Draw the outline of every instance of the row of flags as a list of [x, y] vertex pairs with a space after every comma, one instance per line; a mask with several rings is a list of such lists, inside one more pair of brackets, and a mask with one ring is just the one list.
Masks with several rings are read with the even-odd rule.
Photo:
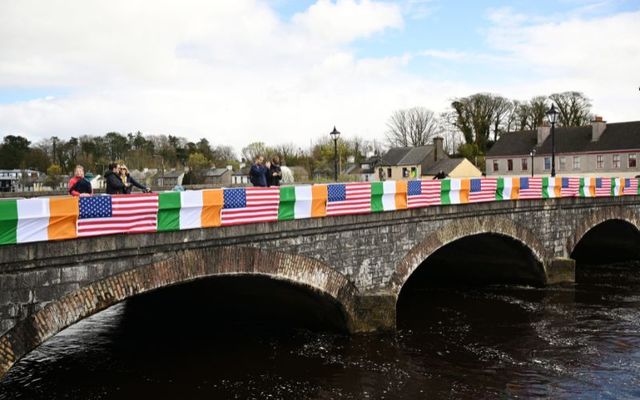
[[0, 200], [0, 244], [11, 244], [125, 233], [159, 232], [332, 216], [361, 214], [442, 205], [509, 200], [540, 199], [563, 197], [602, 197], [640, 194], [638, 180], [634, 178], [522, 177], [501, 177], [495, 178], [426, 180], [344, 183], [259, 188], [255, 187], [108, 196], [62, 197]]

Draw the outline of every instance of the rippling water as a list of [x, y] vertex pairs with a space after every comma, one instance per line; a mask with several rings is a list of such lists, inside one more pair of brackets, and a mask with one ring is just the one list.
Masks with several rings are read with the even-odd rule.
[[401, 330], [397, 333], [347, 336], [299, 330], [279, 330], [274, 326], [237, 326], [224, 330], [191, 325], [178, 313], [142, 322], [129, 313], [125, 305], [115, 306], [60, 333], [17, 364], [0, 384], [0, 399], [200, 399], [223, 398], [252, 399], [329, 399], [504, 398], [640, 398], [640, 265], [625, 265], [583, 268], [575, 286], [544, 288], [497, 286], [478, 288], [430, 288], [411, 294], [410, 306], [399, 311]]

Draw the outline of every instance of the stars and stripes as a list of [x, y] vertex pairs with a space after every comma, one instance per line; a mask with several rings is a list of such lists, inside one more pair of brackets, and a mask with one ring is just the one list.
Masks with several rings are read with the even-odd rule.
[[596, 178], [595, 181], [595, 197], [611, 196], [611, 179], [609, 178]]
[[471, 179], [469, 187], [469, 203], [479, 202], [494, 201], [496, 198], [497, 183], [497, 179], [489, 178], [485, 178], [481, 179]]
[[407, 208], [414, 208], [423, 207], [441, 204], [441, 180], [414, 180], [408, 182], [407, 201]]
[[221, 225], [225, 226], [250, 223], [277, 221], [280, 198], [280, 187], [248, 187], [246, 188], [240, 188], [224, 189], [223, 194], [224, 205], [221, 211]]
[[77, 224], [77, 230], [78, 236], [94, 236], [121, 233], [155, 232], [157, 224], [158, 200], [158, 194], [139, 194], [83, 197], [79, 197], [79, 216]]
[[625, 180], [624, 178], [624, 183], [623, 194], [626, 195], [638, 195], [638, 179], [636, 178], [626, 178]]
[[579, 195], [580, 182], [580, 178], [576, 178], [562, 177], [561, 196], [564, 197], [575, 197]]
[[542, 178], [536, 177], [532, 178], [526, 177], [521, 177], [520, 180], [519, 199], [542, 199]]
[[371, 212], [371, 185], [368, 181], [364, 183], [331, 184], [327, 185], [327, 193], [326, 215], [329, 216], [367, 213]]

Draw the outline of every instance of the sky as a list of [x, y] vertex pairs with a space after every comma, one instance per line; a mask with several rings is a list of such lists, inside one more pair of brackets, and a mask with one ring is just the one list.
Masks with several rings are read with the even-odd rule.
[[112, 131], [178, 135], [194, 141], [205, 136], [213, 145], [231, 145], [237, 150], [256, 140], [272, 144], [292, 143], [301, 147], [337, 128], [345, 138], [383, 139], [388, 118], [396, 110], [420, 105], [438, 113], [446, 111], [452, 99], [480, 92], [489, 92], [520, 100], [570, 90], [582, 91], [593, 101], [592, 111], [609, 122], [640, 120], [640, 0], [534, 0], [530, 1], [414, 0], [385, 1], [365, 0], [147, 0], [0, 0], [0, 136], [19, 133], [34, 142], [53, 135], [63, 138], [87, 134], [99, 135]]

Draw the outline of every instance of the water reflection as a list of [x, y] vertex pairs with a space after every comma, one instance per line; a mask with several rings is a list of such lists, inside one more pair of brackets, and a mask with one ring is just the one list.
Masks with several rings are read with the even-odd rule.
[[[640, 270], [636, 263], [579, 269], [576, 286], [537, 288], [513, 286], [469, 287], [434, 287], [417, 290], [404, 299], [399, 314], [399, 333], [349, 336], [339, 333], [316, 333], [311, 329], [296, 329], [295, 324], [269, 323], [270, 317], [305, 321], [307, 307], [298, 308], [295, 315], [280, 313], [247, 316], [260, 323], [247, 325], [245, 318], [230, 319], [229, 303], [194, 310], [195, 305], [172, 295], [154, 299], [151, 304], [118, 305], [64, 331], [19, 362], [0, 385], [0, 399], [130, 399], [151, 398], [328, 399], [503, 398], [507, 397], [582, 398], [640, 398]], [[334, 322], [341, 319], [331, 303], [308, 299]], [[270, 301], [261, 294], [253, 293], [260, 304]]]

